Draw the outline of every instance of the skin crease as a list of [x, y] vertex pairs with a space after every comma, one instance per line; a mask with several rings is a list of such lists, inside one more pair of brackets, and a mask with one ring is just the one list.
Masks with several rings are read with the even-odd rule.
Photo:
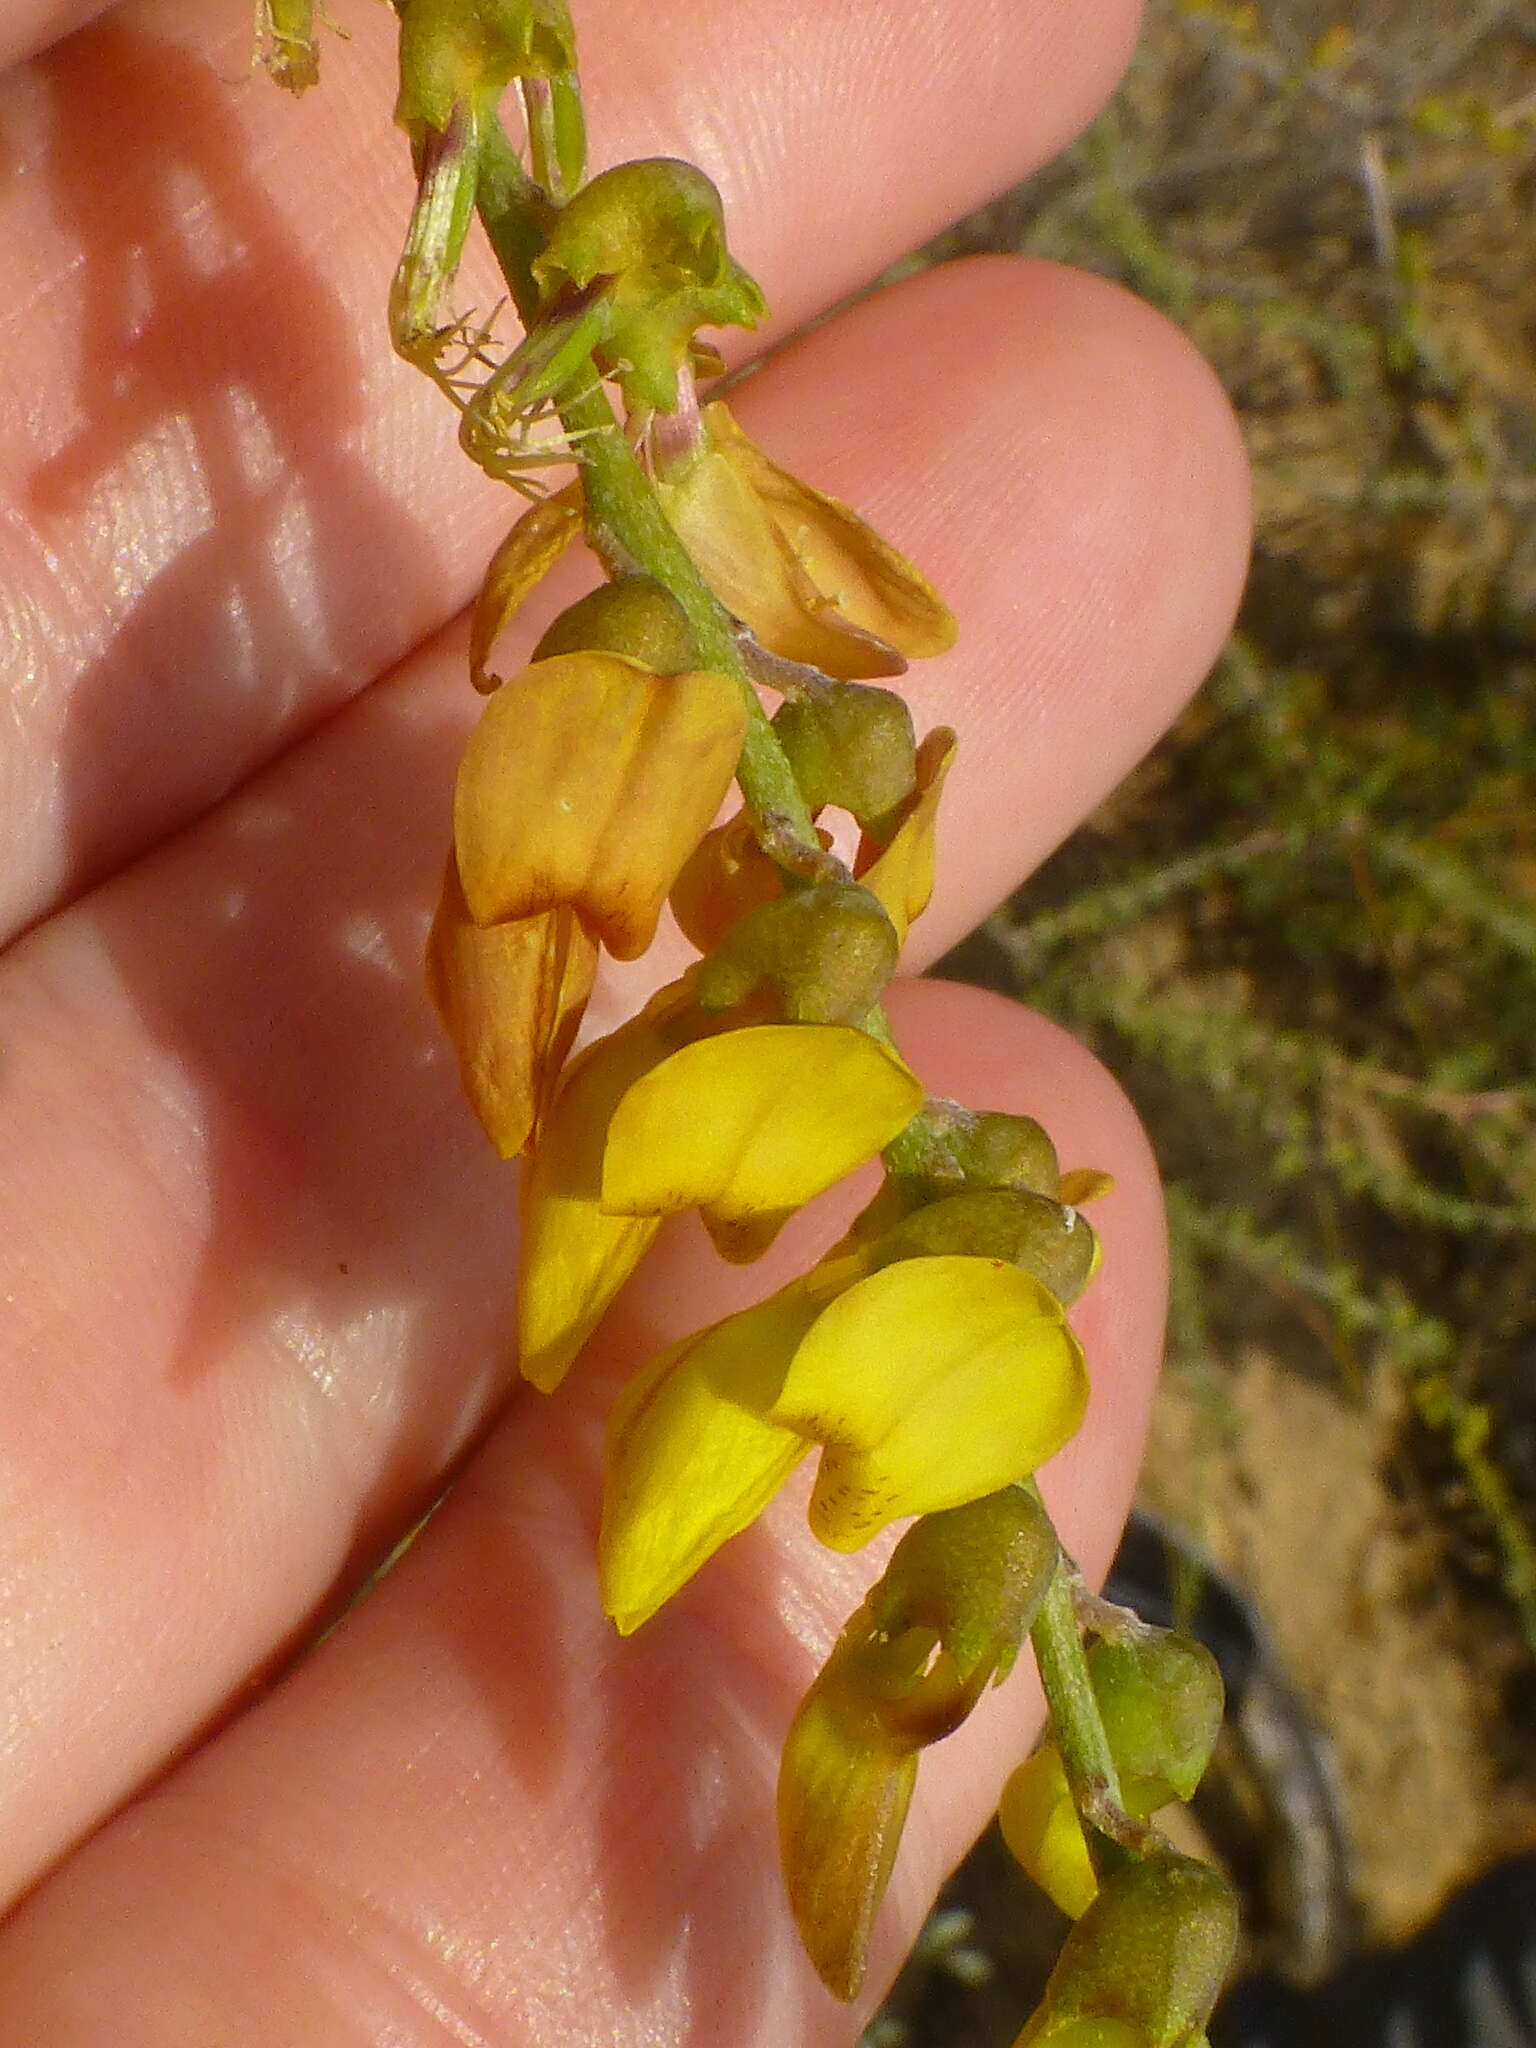
[[[617, 1379], [672, 1336], [770, 1288], [837, 1228], [829, 1200], [755, 1270], [724, 1272], [681, 1225], [627, 1293], [567, 1394], [509, 1401], [510, 1181], [471, 1126], [419, 987], [419, 952], [441, 863], [453, 762], [476, 709], [463, 678], [463, 605], [510, 507], [465, 471], [434, 395], [379, 359], [377, 325], [404, 194], [358, 173], [387, 113], [387, 15], [363, 10], [324, 51], [328, 88], [294, 109], [256, 82], [242, 92], [244, 8], [173, 2], [117, 10], [0, 82], [0, 229], [27, 273], [0, 339], [10, 389], [50, 395], [0, 425], [0, 597], [15, 645], [2, 872], [17, 942], [0, 960], [7, 1140], [0, 1152], [6, 1361], [0, 1392], [0, 1626], [8, 1646], [0, 1878], [23, 1901], [0, 1937], [7, 2038], [56, 2048], [369, 2043], [839, 2043], [857, 2028], [809, 1979], [775, 1892], [770, 1807], [776, 1747], [799, 1692], [879, 1560], [818, 1553], [789, 1497], [628, 1645], [597, 1614], [592, 1575], [601, 1415]], [[781, 460], [860, 506], [936, 579], [964, 623], [960, 648], [908, 678], [919, 728], [944, 718], [963, 738], [941, 825], [939, 896], [913, 938], [917, 965], [970, 925], [1128, 769], [1209, 666], [1232, 615], [1246, 547], [1246, 478], [1231, 421], [1205, 370], [1157, 318], [1109, 286], [1033, 263], [988, 261], [921, 278], [796, 342], [738, 394], [742, 422]], [[1129, 9], [1014, 0], [895, 10], [860, 0], [628, 10], [594, 1], [581, 12], [602, 149], [695, 151], [728, 191], [736, 248], [792, 322], [1061, 144], [1111, 87], [1135, 26]], [[1156, 1180], [1135, 1120], [1105, 1074], [1050, 1026], [992, 997], [926, 985], [892, 1004], [903, 1047], [934, 1091], [1041, 1114], [1069, 1163], [1110, 1167], [1105, 1267], [1076, 1316], [1096, 1374], [1091, 1424], [1048, 1475], [1070, 1543], [1101, 1569], [1130, 1491], [1159, 1341], [1163, 1276]], [[932, 1886], [978, 1827], [1038, 1708], [1022, 1673], [927, 1763], [871, 1980], [892, 1968]], [[459, 1489], [405, 1564], [311, 1659], [263, 1687], [455, 1467]], [[32, 7], [6, 23], [12, 43], [61, 35], [72, 17]], [[633, 1003], [656, 964], [613, 978], [606, 1015]]]

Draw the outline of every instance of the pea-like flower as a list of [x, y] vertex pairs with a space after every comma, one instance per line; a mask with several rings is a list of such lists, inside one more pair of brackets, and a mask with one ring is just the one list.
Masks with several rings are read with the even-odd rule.
[[[1122, 1641], [1098, 1641], [1088, 1653], [1088, 1668], [1109, 1747], [1115, 1761], [1124, 1811], [1134, 1820], [1146, 1821], [1171, 1803], [1191, 1798], [1209, 1762], [1223, 1719], [1223, 1688], [1217, 1661], [1203, 1645], [1170, 1632], [1135, 1626]], [[1005, 1841], [1018, 1862], [1068, 1917], [1080, 1918], [1098, 1893], [1099, 1883], [1057, 1745], [1048, 1738], [1010, 1778], [1000, 1801], [999, 1818]]]
[[729, 788], [745, 728], [746, 708], [733, 679], [706, 671], [661, 676], [618, 653], [583, 651], [536, 662], [490, 698], [461, 763], [455, 798], [455, 855], [428, 946], [429, 985], [458, 1053], [469, 1096], [497, 1150], [509, 1158], [535, 1137], [592, 986], [599, 939], [616, 958], [633, 959], [649, 945], [668, 892]]
[[902, 1537], [880, 1581], [846, 1626], [798, 1711], [786, 1741], [778, 1786], [779, 1833], [787, 1890], [804, 1943], [824, 1982], [840, 1997], [852, 1998], [862, 1980], [870, 1931], [892, 1868], [922, 1748], [950, 1734], [965, 1720], [987, 1686], [1006, 1677], [1056, 1571], [1060, 1550], [1044, 1509], [1025, 1489], [1009, 1487], [958, 1508], [923, 1517]]
[[476, 923], [488, 926], [570, 904], [616, 959], [631, 960], [647, 949], [671, 884], [713, 819], [734, 773], [746, 724], [746, 707], [734, 679], [706, 671], [660, 677], [621, 654], [586, 651], [538, 661], [489, 699], [462, 758], [455, 795], [454, 834], [464, 898]]
[[854, 1551], [896, 1519], [962, 1505], [1030, 1473], [1075, 1433], [1087, 1400], [1083, 1355], [1057, 1300], [1033, 1277], [999, 1260], [962, 1256], [916, 1258], [869, 1272], [868, 1248], [838, 1255], [771, 1298], [664, 1352], [626, 1388], [612, 1416], [601, 1553], [605, 1606], [625, 1633], [635, 1628], [669, 1598], [716, 1548], [752, 1520], [801, 1458], [819, 1445], [822, 1455], [809, 1511], [812, 1530], [829, 1548]]
[[569, 905], [487, 928], [476, 924], [465, 905], [455, 860], [451, 859], [427, 948], [427, 986], [457, 1052], [464, 1090], [489, 1138], [503, 1158], [513, 1158], [540, 1130], [558, 1075], [573, 1042], [595, 978], [598, 948]]
[[723, 1031], [692, 1003], [697, 968], [657, 997], [640, 1015], [573, 1061], [524, 1184], [520, 1332], [523, 1374], [545, 1389], [556, 1385], [650, 1242], [662, 1216], [698, 1207], [720, 1250], [736, 1260], [757, 1257], [792, 1213], [876, 1154], [911, 1120], [924, 1099], [921, 1085], [897, 1057], [859, 1031], [840, 1025], [763, 1026]]
[[847, 506], [804, 483], [771, 461], [738, 426], [722, 402], [703, 410], [703, 442], [657, 483], [664, 511], [718, 598], [771, 653], [847, 680], [900, 674], [907, 660], [945, 652], [955, 641], [954, 618], [925, 578]]

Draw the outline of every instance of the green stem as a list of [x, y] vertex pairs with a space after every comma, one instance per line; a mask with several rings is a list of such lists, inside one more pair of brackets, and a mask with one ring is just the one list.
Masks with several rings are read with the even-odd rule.
[[[737, 777], [746, 803], [758, 823], [820, 855], [814, 821], [760, 699], [726, 611], [716, 599], [666, 517], [599, 381], [558, 407], [567, 436], [580, 453], [590, 544], [612, 574], [641, 571], [655, 578], [678, 601], [688, 619], [701, 665], [738, 681], [749, 716]], [[483, 140], [478, 205], [491, 245], [525, 325], [537, 315], [538, 291], [530, 269], [548, 223], [547, 203], [497, 123], [489, 122]], [[931, 1150], [922, 1112], [883, 1155], [891, 1171], [917, 1172]], [[863, 1027], [881, 1043], [894, 1046], [883, 1010], [876, 1006]]]
[[[655, 578], [676, 598], [687, 616], [702, 665], [736, 679], [749, 713], [738, 777], [744, 797], [755, 817], [791, 832], [805, 847], [820, 852], [813, 820], [760, 701], [726, 613], [710, 591], [669, 523], [600, 383], [595, 384], [558, 407], [568, 437], [580, 452], [590, 543], [611, 572], [641, 571]], [[491, 244], [519, 310], [533, 294], [528, 252], [533, 237], [543, 233], [538, 190], [524, 174], [510, 175], [517, 154], [496, 123], [488, 123], [484, 152], [489, 175], [482, 178], [478, 199]]]
[[[1089, 1671], [1073, 1597], [1071, 1568], [1064, 1559], [1057, 1568], [1030, 1635], [1051, 1716], [1052, 1731], [1095, 1864], [1103, 1871], [1123, 1860], [1125, 1852], [1091, 1817], [1107, 1802], [1118, 1808], [1123, 1803], [1118, 1773], [1107, 1739]], [[1039, 1488], [1030, 1480], [1026, 1488], [1040, 1501]]]

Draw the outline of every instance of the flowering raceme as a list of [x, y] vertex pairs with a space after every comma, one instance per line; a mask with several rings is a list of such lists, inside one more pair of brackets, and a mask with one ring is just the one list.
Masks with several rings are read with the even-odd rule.
[[[625, 1634], [642, 1624], [814, 1457], [809, 1526], [822, 1545], [848, 1552], [910, 1518], [886, 1570], [839, 1637], [788, 1731], [777, 1805], [791, 1910], [822, 1981], [843, 1998], [856, 1989], [924, 1746], [952, 1732], [1031, 1635], [1052, 1715], [1052, 1740], [1013, 1782], [1007, 1818], [1027, 1861], [1082, 1917], [1027, 2040], [1056, 2048], [1199, 2048], [1231, 1930], [1221, 1881], [1165, 1851], [1143, 1820], [1153, 1801], [1191, 1789], [1216, 1726], [1209, 1672], [1095, 1604], [1063, 1556], [1031, 1475], [1073, 1435], [1088, 1399], [1083, 1353], [1065, 1315], [1098, 1266], [1099, 1239], [1077, 1210], [1110, 1186], [1091, 1168], [1062, 1173], [1054, 1145], [1032, 1119], [930, 1099], [895, 1047], [882, 1003], [908, 932], [934, 890], [936, 821], [955, 734], [918, 734], [903, 696], [870, 683], [953, 646], [956, 622], [929, 582], [849, 508], [780, 468], [696, 382], [723, 362], [703, 327], [757, 325], [763, 294], [730, 250], [719, 192], [699, 168], [661, 155], [586, 174], [585, 125], [568, 0], [395, 0], [401, 43], [396, 119], [409, 138], [417, 191], [390, 293], [390, 339], [456, 409], [459, 446], [488, 475], [533, 500], [491, 560], [470, 625], [469, 678], [487, 699], [456, 778], [449, 864], [428, 946], [427, 975], [476, 1114], [501, 1155], [523, 1154], [518, 1329], [523, 1377], [557, 1388], [667, 1216], [696, 1210], [723, 1258], [755, 1260], [799, 1208], [878, 1157], [884, 1180], [840, 1244], [761, 1301], [673, 1344], [631, 1377], [610, 1415], [599, 1557], [604, 1605]], [[576, 1050], [601, 958], [638, 960], [668, 907], [700, 957], [619, 1028]], [[604, 580], [555, 619], [520, 670], [502, 679], [496, 652], [518, 607], [580, 535]], [[517, 340], [450, 304], [461, 256], [477, 217], [524, 331]], [[266, 62], [292, 91], [314, 80], [314, 0], [259, 0]]]

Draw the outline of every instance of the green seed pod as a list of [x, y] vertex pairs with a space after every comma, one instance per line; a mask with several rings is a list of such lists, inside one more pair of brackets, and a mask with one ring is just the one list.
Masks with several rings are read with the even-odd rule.
[[1068, 1305], [1081, 1295], [1097, 1265], [1098, 1250], [1094, 1231], [1078, 1213], [1040, 1194], [994, 1189], [949, 1195], [916, 1210], [889, 1230], [877, 1250], [882, 1263], [917, 1256], [959, 1254], [1003, 1259], [1038, 1279], [1060, 1301]]
[[678, 372], [699, 326], [755, 326], [765, 310], [761, 290], [728, 254], [720, 196], [710, 180], [692, 164], [658, 157], [621, 164], [590, 180], [557, 215], [545, 248], [531, 266], [546, 312], [590, 294], [600, 294], [603, 333], [592, 357], [605, 372], [618, 378], [629, 406], [674, 411], [678, 402]]
[[906, 801], [916, 785], [916, 743], [911, 714], [903, 699], [892, 692], [852, 682], [835, 681], [785, 702], [772, 721], [808, 806], [814, 811], [829, 805], [848, 811], [863, 825], [884, 817]]
[[703, 1010], [731, 1009], [767, 987], [775, 993], [785, 1021], [801, 1023], [858, 1022], [875, 1006], [895, 967], [900, 950], [895, 931], [877, 898], [855, 883], [816, 885], [756, 906], [731, 927], [701, 966], [696, 997]]
[[1186, 1800], [1193, 1794], [1208, 1763], [1222, 1723], [1224, 1701], [1222, 1680], [1215, 1658], [1205, 1646], [1168, 1631], [1149, 1630], [1122, 1641], [1099, 1641], [1088, 1652], [1088, 1666], [1112, 1753], [1124, 1779], [1138, 1788], [1138, 1804], [1144, 1812], [1175, 1799]]
[[1176, 1855], [1158, 1856], [1127, 1865], [1106, 1878], [1096, 1899], [1068, 1935], [1039, 2012], [1022, 2037], [1018, 2048], [1057, 2048], [1084, 2040], [1069, 2030], [1087, 2021], [1116, 2022], [1135, 2031], [1148, 2048], [1190, 2048], [1202, 2031], [1224, 1983], [1238, 1934], [1235, 1898], [1224, 1877], [1205, 1864]]
[[921, 1626], [935, 1632], [965, 1685], [979, 1689], [1006, 1676], [1048, 1590], [1061, 1553], [1055, 1532], [1040, 1501], [1020, 1487], [1008, 1487], [966, 1505], [921, 1517], [903, 1537], [868, 1600], [875, 1626], [889, 1638]]
[[699, 667], [693, 635], [681, 606], [659, 582], [648, 576], [633, 574], [600, 586], [557, 616], [534, 649], [533, 660], [591, 650], [622, 654], [661, 676], [693, 671]]
[[513, 77], [549, 78], [575, 69], [575, 38], [566, 0], [406, 0], [400, 11], [400, 88], [395, 119], [417, 140], [426, 128], [445, 131], [456, 107], [469, 106], [479, 112], [490, 110]]

